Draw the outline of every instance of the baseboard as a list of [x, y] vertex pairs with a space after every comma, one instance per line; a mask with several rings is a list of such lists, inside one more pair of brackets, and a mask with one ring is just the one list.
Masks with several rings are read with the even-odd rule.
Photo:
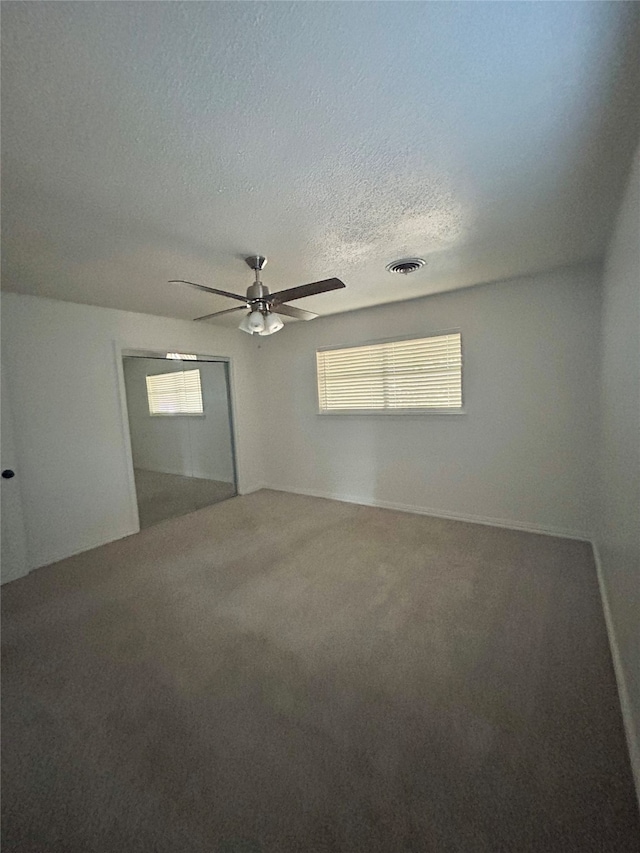
[[244, 495], [248, 494], [268, 488], [265, 484], [261, 482], [262, 483], [255, 483], [246, 485], [242, 483], [238, 485], [238, 495]]
[[511, 520], [469, 514], [453, 513], [442, 509], [378, 500], [354, 496], [297, 488], [289, 488], [267, 484], [263, 488], [315, 497], [324, 498], [343, 502], [413, 513], [441, 518], [504, 528], [508, 529], [582, 541], [590, 542], [590, 535], [584, 532], [527, 523]]
[[[134, 527], [126, 532], [107, 538], [94, 541], [70, 552], [59, 553], [48, 557], [44, 561], [40, 561], [35, 565], [29, 568], [22, 577], [31, 572], [60, 561], [108, 544], [141, 532], [139, 527]], [[242, 492], [255, 491], [265, 487], [262, 483], [255, 486], [257, 487]], [[13, 579], [5, 581], [10, 584]], [[218, 481], [221, 482], [229, 482], [227, 481]], [[206, 477], [203, 479], [210, 479]]]
[[35, 571], [63, 560], [128, 537], [140, 532], [139, 528], [135, 528], [123, 533], [117, 535], [117, 536], [99, 540], [93, 543], [84, 545], [70, 552], [61, 553], [47, 558], [45, 562], [39, 562], [29, 569], [28, 573]]
[[11, 577], [5, 577], [0, 571], [0, 585], [4, 586], [22, 578], [27, 576], [32, 569], [26, 568], [20, 573]]
[[214, 481], [224, 483], [232, 486], [234, 482], [233, 478], [229, 479], [226, 477], [213, 477], [210, 473], [194, 472], [187, 476], [192, 477], [196, 479], [201, 479]]
[[623, 721], [638, 801], [640, 808], [640, 738], [636, 728], [627, 686], [625, 672], [618, 646], [613, 618], [610, 607], [608, 593], [599, 552], [596, 543], [592, 542], [594, 558], [611, 654], [613, 663]]
[[225, 477], [215, 477], [209, 472], [195, 472], [193, 471], [187, 474], [182, 470], [179, 471], [167, 468], [166, 469], [154, 468], [152, 469], [148, 468], [134, 467], [134, 473], [136, 470], [147, 471], [153, 473], [161, 473], [178, 476], [209, 480], [214, 480], [218, 482], [223, 482], [229, 484], [233, 484], [233, 479], [228, 479]]
[[171, 468], [160, 468], [156, 467], [152, 468], [148, 468], [140, 466], [134, 466], [134, 473], [137, 471], [142, 471], [152, 473], [159, 473], [177, 476], [191, 476], [185, 474], [183, 470], [179, 471]]

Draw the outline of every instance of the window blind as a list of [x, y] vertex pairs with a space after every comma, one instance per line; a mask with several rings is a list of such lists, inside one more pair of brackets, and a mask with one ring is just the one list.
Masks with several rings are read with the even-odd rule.
[[203, 404], [199, 369], [184, 371], [176, 371], [162, 374], [148, 375], [146, 379], [149, 410], [151, 415], [170, 415], [203, 414]]
[[182, 360], [197, 360], [197, 355], [193, 354], [187, 354], [175, 352], [169, 352], [165, 354], [167, 359]]
[[320, 412], [402, 410], [445, 410], [460, 409], [462, 405], [462, 358], [460, 333], [451, 333], [431, 337], [332, 350], [317, 351], [317, 371]]

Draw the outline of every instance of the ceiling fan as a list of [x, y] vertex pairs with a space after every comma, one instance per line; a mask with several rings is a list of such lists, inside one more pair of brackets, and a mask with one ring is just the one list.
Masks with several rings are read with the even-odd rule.
[[[283, 303], [290, 301], [345, 287], [344, 283], [335, 277], [283, 290], [272, 294], [262, 282], [260, 276], [261, 271], [266, 266], [267, 258], [258, 254], [245, 258], [246, 263], [255, 273], [255, 281], [248, 288], [245, 296], [183, 280], [173, 280], [168, 283], [183, 283], [203, 291], [224, 296], [241, 301], [244, 305], [197, 317], [196, 320], [206, 320], [210, 318], [248, 309], [249, 313], [243, 319], [238, 327], [249, 334], [269, 335], [281, 329], [284, 325], [278, 314], [301, 320], [312, 320], [319, 315]], [[273, 312], [275, 307], [279, 313]]]

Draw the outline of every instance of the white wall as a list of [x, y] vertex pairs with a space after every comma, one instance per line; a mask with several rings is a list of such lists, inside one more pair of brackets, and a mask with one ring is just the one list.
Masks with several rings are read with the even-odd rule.
[[[599, 317], [599, 268], [590, 266], [559, 271], [287, 326], [282, 332], [260, 344], [265, 394], [264, 405], [270, 452], [266, 464], [266, 485], [275, 488], [505, 524], [588, 537], [593, 498], [594, 430], [597, 408], [597, 341]], [[326, 346], [363, 343], [397, 336], [422, 335], [459, 327], [463, 338], [465, 415], [317, 415], [315, 349]]]
[[600, 503], [596, 517], [595, 543], [598, 551], [604, 596], [610, 622], [610, 631], [637, 788], [640, 795], [640, 150], [635, 158], [633, 170], [606, 259], [603, 286], [601, 373]]
[[[125, 358], [124, 365], [128, 415], [134, 467], [174, 474], [211, 479], [232, 483], [234, 478], [231, 435], [224, 362], [178, 362], [139, 358]], [[200, 416], [151, 416], [149, 410], [145, 376], [197, 368], [200, 372], [204, 415]]]
[[137, 510], [129, 476], [128, 440], [121, 405], [124, 392], [121, 364], [116, 357], [116, 348], [179, 351], [231, 357], [231, 379], [235, 408], [240, 492], [254, 489], [261, 482], [260, 423], [255, 398], [250, 361], [253, 341], [238, 330], [12, 294], [2, 294], [2, 337], [3, 361], [10, 377], [16, 442], [19, 459], [26, 531], [28, 568], [36, 567], [137, 531]]

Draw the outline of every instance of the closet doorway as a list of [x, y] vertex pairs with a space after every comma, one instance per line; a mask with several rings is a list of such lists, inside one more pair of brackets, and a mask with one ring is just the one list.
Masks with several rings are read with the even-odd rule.
[[142, 352], [124, 351], [123, 366], [136, 493], [141, 529], [222, 501], [238, 494], [228, 361], [181, 353], [153, 354]]

